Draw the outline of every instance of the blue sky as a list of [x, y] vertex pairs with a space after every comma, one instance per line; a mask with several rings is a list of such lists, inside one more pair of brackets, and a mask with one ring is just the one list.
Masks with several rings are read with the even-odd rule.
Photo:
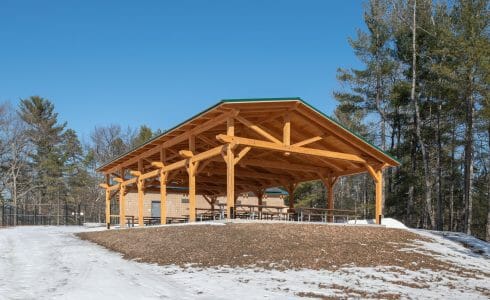
[[153, 128], [169, 128], [222, 99], [239, 98], [299, 96], [330, 115], [336, 105], [331, 93], [340, 87], [335, 78], [337, 68], [359, 66], [346, 38], [354, 36], [357, 28], [362, 28], [362, 0], [316, 1], [311, 0], [227, 1], [183, 0], [177, 1], [45, 1], [2, 0], [0, 6], [0, 101], [10, 101], [16, 104], [20, 98], [38, 94], [53, 101], [61, 119], [78, 132], [83, 140], [87, 140], [93, 127], [115, 123], [134, 127], [145, 124]]

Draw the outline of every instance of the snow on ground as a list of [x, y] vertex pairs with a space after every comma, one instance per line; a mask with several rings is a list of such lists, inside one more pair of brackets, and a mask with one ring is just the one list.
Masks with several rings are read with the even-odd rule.
[[458, 232], [436, 231], [430, 231], [431, 234], [437, 235], [458, 243], [461, 244], [470, 250], [475, 254], [484, 256], [490, 259], [490, 243], [481, 240], [470, 235]]
[[[399, 221], [395, 219], [389, 218], [383, 218], [381, 222], [381, 226], [382, 224], [388, 228], [407, 229], [407, 228], [404, 224]], [[365, 225], [371, 224], [375, 224], [375, 220], [373, 219], [367, 219], [369, 220], [363, 219], [365, 220], [352, 220], [348, 221], [348, 224]]]
[[406, 251], [426, 252], [481, 272], [473, 276], [446, 272], [434, 272], [430, 270], [411, 271], [395, 267], [361, 268], [347, 266], [335, 271], [317, 271], [311, 270], [283, 271], [251, 269], [214, 268], [210, 269], [189, 268], [183, 269], [173, 266], [164, 267], [124, 260], [120, 255], [78, 238], [72, 233], [87, 230], [95, 230], [81, 227], [19, 227], [0, 230], [0, 299], [231, 299], [290, 299], [304, 297], [334, 296], [389, 298], [394, 295], [416, 299], [438, 298], [459, 299], [487, 299], [490, 295], [490, 260], [476, 255], [465, 247], [444, 238], [425, 231], [416, 231], [424, 236], [433, 238], [434, 242], [420, 242]]

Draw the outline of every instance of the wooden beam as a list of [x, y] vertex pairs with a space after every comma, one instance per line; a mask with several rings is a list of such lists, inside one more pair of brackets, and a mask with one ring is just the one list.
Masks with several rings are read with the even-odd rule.
[[[139, 170], [137, 171], [130, 171], [130, 174], [133, 176], [137, 177], [141, 176], [142, 171]], [[142, 170], [142, 166], [141, 169]], [[140, 167], [139, 168], [140, 170]]]
[[195, 152], [196, 146], [195, 135], [190, 135], [189, 138], [189, 151], [193, 153]]
[[316, 136], [311, 138], [310, 138], [294, 144], [291, 146], [301, 147], [321, 140], [324, 138], [321, 136]]
[[234, 162], [235, 166], [236, 164], [240, 162], [239, 161], [245, 157], [245, 156], [251, 149], [251, 147], [246, 147], [242, 149], [235, 158]]
[[230, 117], [230, 118], [227, 119], [227, 135], [232, 136], [236, 135], [235, 134], [235, 130], [234, 119]]
[[267, 160], [250, 159], [246, 158], [239, 163], [242, 165], [247, 165], [268, 168], [272, 168], [282, 170], [290, 170], [298, 172], [309, 172], [314, 173], [323, 172], [326, 170], [319, 167], [308, 165], [290, 163], [269, 161]]
[[351, 146], [372, 157], [381, 162], [384, 161], [392, 166], [398, 166], [399, 163], [381, 152], [366, 142], [363, 141], [353, 134], [347, 130], [330, 121], [328, 122], [323, 121], [324, 117], [318, 112], [310, 110], [301, 110], [297, 110], [298, 114], [306, 120], [310, 122], [315, 122], [319, 126], [328, 130], [328, 132], [338, 138], [346, 144]]
[[365, 163], [366, 161], [357, 155], [332, 151], [316, 149], [300, 147], [292, 146], [286, 146], [264, 141], [239, 137], [224, 135], [221, 134], [216, 137], [220, 142], [225, 143], [234, 143], [238, 145], [244, 145], [264, 149], [275, 151], [288, 152], [316, 156], [329, 158], [333, 159]]
[[224, 123], [231, 117], [235, 116], [240, 112], [237, 110], [230, 110], [204, 123], [199, 125], [188, 131], [183, 134], [180, 134], [166, 141], [161, 144], [157, 145], [150, 149], [129, 159], [128, 159], [121, 163], [114, 166], [107, 170], [104, 170], [105, 173], [109, 173], [114, 172], [123, 167], [129, 166], [137, 163], [139, 159], [145, 157], [149, 157], [159, 152], [162, 148], [166, 149], [173, 146], [185, 141], [192, 135], [197, 135], [219, 125]]
[[167, 157], [166, 152], [166, 148], [162, 147], [161, 146], [160, 153], [160, 162], [164, 164], [165, 164], [167, 159], [166, 155]]
[[278, 144], [282, 144], [282, 142], [281, 141], [270, 134], [257, 125], [254, 124], [242, 117], [238, 115], [235, 118], [243, 124], [245, 125], [260, 135], [272, 142]]
[[153, 162], [151, 163], [152, 167], [154, 167], [160, 169], [164, 167], [164, 163], [162, 162]]
[[[221, 151], [226, 146], [220, 146], [213, 148], [204, 152], [194, 155], [190, 158], [181, 160], [171, 164], [165, 166], [162, 170], [165, 172], [170, 172], [178, 169], [185, 168], [188, 160], [190, 159], [191, 162], [199, 162], [210, 158], [216, 156], [220, 155]], [[160, 171], [158, 170], [154, 170], [143, 174], [139, 177], [142, 179], [146, 179], [153, 178], [158, 176]]]
[[379, 179], [378, 174], [376, 170], [370, 165], [366, 163], [364, 165], [367, 170], [372, 177], [375, 182], [375, 183], [379, 182], [380, 178]]
[[180, 150], [179, 153], [180, 156], [187, 159], [188, 158], [190, 158], [194, 156], [193, 151], [189, 150]]

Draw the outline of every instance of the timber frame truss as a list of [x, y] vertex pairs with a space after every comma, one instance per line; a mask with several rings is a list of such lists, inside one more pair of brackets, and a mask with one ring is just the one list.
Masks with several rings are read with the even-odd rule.
[[383, 182], [383, 169], [399, 165], [398, 161], [370, 144], [327, 117], [299, 98], [280, 99], [225, 100], [130, 152], [100, 167], [98, 171], [105, 174], [106, 182], [100, 186], [106, 190], [106, 218], [109, 227], [111, 196], [119, 192], [120, 219], [125, 220], [125, 194], [131, 191], [138, 193], [138, 223], [143, 226], [143, 202], [145, 191], [159, 191], [161, 198], [161, 223], [166, 223], [166, 209], [167, 185], [187, 187], [189, 198], [189, 222], [195, 222], [196, 194], [204, 195], [207, 200], [226, 195], [228, 218], [232, 215], [235, 199], [238, 194], [246, 192], [255, 192], [260, 200], [264, 190], [269, 187], [282, 186], [292, 195], [297, 184], [304, 181], [321, 179], [328, 191], [327, 208], [332, 209], [334, 201], [333, 188], [339, 177], [368, 172], [376, 184], [375, 222], [380, 223], [382, 214]]

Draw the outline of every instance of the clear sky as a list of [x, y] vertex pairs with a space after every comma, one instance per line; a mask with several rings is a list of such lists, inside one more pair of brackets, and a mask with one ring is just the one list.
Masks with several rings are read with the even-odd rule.
[[10, 101], [16, 104], [20, 98], [38, 94], [53, 101], [61, 119], [78, 132], [82, 140], [87, 140], [94, 126], [115, 123], [134, 127], [145, 124], [153, 128], [169, 128], [222, 99], [241, 98], [296, 96], [301, 97], [329, 115], [336, 105], [331, 93], [339, 87], [335, 77], [337, 67], [352, 67], [358, 65], [346, 38], [354, 36], [357, 28], [362, 28], [362, 0], [304, 0], [288, 1], [284, 0], [162, 1], [46, 1], [2, 0], [0, 4], [0, 101]]

